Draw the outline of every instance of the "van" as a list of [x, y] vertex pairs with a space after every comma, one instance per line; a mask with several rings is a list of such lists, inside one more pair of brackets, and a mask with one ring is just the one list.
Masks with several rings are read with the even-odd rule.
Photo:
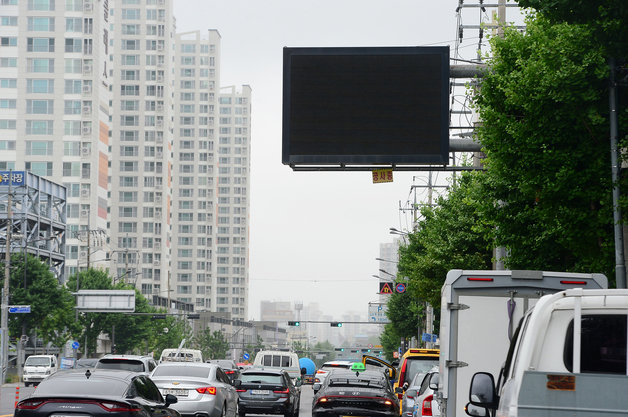
[[299, 359], [297, 353], [286, 351], [279, 351], [263, 350], [256, 354], [254, 362], [254, 367], [269, 369], [283, 369], [288, 373], [294, 382], [300, 381], [301, 371], [299, 364]]
[[196, 362], [201, 363], [203, 362], [202, 353], [200, 350], [183, 348], [179, 349], [175, 348], [169, 348], [163, 350], [160, 357], [160, 362]]
[[57, 357], [53, 355], [31, 355], [25, 360], [23, 371], [23, 380], [26, 387], [30, 385], [37, 385], [44, 379], [58, 370], [58, 364]]
[[467, 397], [466, 414], [474, 416], [497, 415], [507, 417], [525, 416], [554, 417], [628, 416], [627, 345], [628, 290], [620, 289], [587, 290], [576, 288], [541, 297], [534, 307], [525, 314], [514, 334], [502, 368], [495, 374], [489, 369], [474, 374]]

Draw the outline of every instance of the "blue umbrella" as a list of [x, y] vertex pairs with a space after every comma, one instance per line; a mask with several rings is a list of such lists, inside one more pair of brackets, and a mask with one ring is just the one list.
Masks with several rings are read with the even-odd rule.
[[301, 368], [305, 368], [306, 370], [306, 375], [312, 375], [315, 373], [316, 367], [315, 363], [310, 359], [306, 357], [299, 359], [299, 367]]

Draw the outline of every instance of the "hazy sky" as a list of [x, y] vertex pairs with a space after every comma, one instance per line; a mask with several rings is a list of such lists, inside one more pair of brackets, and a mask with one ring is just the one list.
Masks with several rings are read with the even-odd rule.
[[252, 126], [250, 238], [250, 318], [259, 319], [260, 300], [318, 302], [324, 311], [339, 317], [344, 311], [356, 311], [366, 315], [368, 301], [377, 301], [378, 281], [370, 276], [379, 272], [379, 243], [393, 241], [388, 228], [407, 229], [411, 227], [411, 213], [398, 210], [411, 198], [410, 191], [414, 176], [416, 185], [425, 184], [426, 173], [394, 172], [394, 183], [373, 185], [370, 172], [295, 172], [281, 163], [282, 113], [282, 47], [351, 46], [408, 46], [453, 45], [456, 34], [456, 7], [459, 0], [320, 0], [316, 1], [282, 0], [175, 0], [177, 32], [217, 29], [222, 36], [221, 81], [222, 86], [249, 84], [252, 89]]

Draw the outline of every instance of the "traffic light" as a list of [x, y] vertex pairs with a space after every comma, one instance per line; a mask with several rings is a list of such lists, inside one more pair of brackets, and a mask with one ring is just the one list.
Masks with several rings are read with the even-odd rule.
[[300, 322], [298, 321], [288, 321], [288, 325], [291, 326], [298, 326], [296, 327], [300, 326]]
[[344, 348], [335, 348], [335, 351], [338, 351], [343, 352], [344, 350]]
[[332, 327], [342, 327], [342, 323], [340, 322], [331, 322], [330, 325]]

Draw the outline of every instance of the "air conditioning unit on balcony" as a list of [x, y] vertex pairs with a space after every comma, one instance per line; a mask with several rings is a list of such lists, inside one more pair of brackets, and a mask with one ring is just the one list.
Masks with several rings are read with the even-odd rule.
[[161, 249], [161, 243], [155, 243], [153, 249], [156, 251], [160, 251]]
[[87, 250], [83, 250], [79, 252], [79, 259], [82, 260], [86, 260], [87, 258], [88, 253]]
[[83, 115], [91, 115], [92, 111], [92, 107], [90, 106], [83, 106], [82, 111]]
[[156, 260], [153, 262], [153, 266], [158, 267], [160, 266], [160, 261]]
[[85, 157], [90, 156], [91, 152], [91, 149], [87, 146], [82, 146], [81, 149], [81, 156]]
[[155, 198], [155, 203], [157, 203], [161, 204], [162, 200], [162, 196], [161, 195], [157, 195]]
[[80, 194], [81, 198], [89, 198], [90, 196], [90, 190], [86, 188], [83, 189], [82, 188]]
[[158, 62], [157, 65], [157, 67], [161, 68], [164, 67], [165, 63], [164, 65], [164, 62]]
[[92, 89], [91, 85], [84, 85], [83, 84], [82, 89], [83, 94], [91, 94], [92, 90]]
[[84, 4], [84, 11], [87, 12], [92, 12], [93, 8], [93, 5], [91, 1], [86, 1]]
[[85, 136], [90, 136], [92, 132], [92, 131], [91, 127], [83, 127], [82, 130], [82, 135]]
[[162, 111], [163, 113], [164, 107], [163, 105], [162, 105], [157, 105], [156, 107], [156, 111], [161, 113]]
[[84, 64], [83, 67], [83, 74], [86, 75], [91, 75], [92, 71], [92, 65], [90, 64]]
[[156, 154], [156, 158], [162, 158], [163, 156], [163, 152], [159, 151], [157, 151]]
[[85, 219], [88, 218], [89, 214], [89, 210], [85, 209], [80, 211], [80, 217], [81, 219]]
[[164, 45], [159, 43], [157, 45], [157, 51], [163, 51], [164, 49]]
[[164, 82], [164, 77], [160, 75], [156, 77], [157, 82], [162, 83]]
[[163, 120], [159, 119], [160, 120], [156, 120], [156, 127], [161, 128], [163, 127]]

